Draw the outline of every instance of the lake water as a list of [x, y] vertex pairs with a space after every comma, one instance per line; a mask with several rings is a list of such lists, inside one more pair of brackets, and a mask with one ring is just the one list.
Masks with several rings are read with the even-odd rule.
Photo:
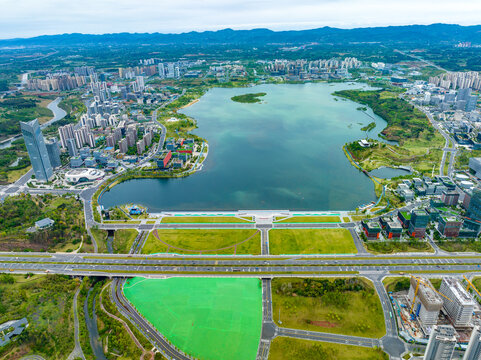
[[[374, 187], [371, 180], [352, 166], [342, 151], [344, 143], [367, 137], [360, 129], [374, 120], [378, 126], [369, 134], [374, 139], [387, 123], [369, 109], [366, 113], [358, 110], [359, 104], [341, 99], [337, 100], [330, 94], [336, 90], [366, 88], [363, 84], [345, 84], [309, 83], [307, 84], [261, 85], [250, 88], [216, 88], [209, 91], [200, 101], [182, 111], [199, 122], [195, 133], [209, 141], [209, 154], [202, 171], [182, 179], [135, 179], [122, 183], [103, 195], [100, 202], [106, 208], [125, 203], [139, 203], [149, 208], [151, 212], [170, 210], [224, 210], [257, 209], [308, 210], [348, 210], [375, 200]], [[233, 102], [230, 97], [251, 92], [267, 92], [261, 103], [247, 104]]]

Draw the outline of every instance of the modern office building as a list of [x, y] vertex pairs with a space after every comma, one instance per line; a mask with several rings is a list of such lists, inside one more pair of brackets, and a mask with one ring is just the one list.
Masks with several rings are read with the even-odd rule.
[[452, 326], [448, 325], [441, 325], [439, 326], [434, 326], [429, 338], [429, 341], [424, 356], [424, 360], [451, 360], [456, 344], [455, 330]]
[[443, 191], [442, 196], [441, 194], [441, 199], [444, 203], [445, 205], [452, 206], [456, 206], [459, 200], [460, 194], [454, 191]]
[[473, 312], [475, 307], [475, 304], [473, 299], [457, 279], [453, 277], [444, 277], [440, 287], [440, 292], [451, 300], [445, 299], [444, 304], [444, 308], [453, 322], [454, 326], [468, 326], [471, 321]]
[[481, 158], [479, 157], [471, 157], [469, 160], [469, 169], [474, 173], [477, 178], [481, 178]]
[[467, 210], [466, 217], [473, 220], [481, 221], [481, 189], [477, 188], [473, 189], [469, 203], [468, 209]]
[[27, 122], [20, 122], [21, 129], [30, 160], [37, 180], [44, 181], [49, 181], [53, 175], [53, 171], [48, 154], [43, 135], [42, 133], [37, 119]]
[[455, 216], [439, 216], [438, 221], [438, 230], [440, 234], [445, 236], [449, 238], [458, 237], [461, 228], [463, 224], [463, 221], [459, 218]]
[[[419, 319], [424, 326], [431, 326], [436, 324], [438, 319], [439, 313], [443, 306], [443, 301], [439, 295], [433, 290], [430, 281], [425, 278], [421, 278], [422, 282], [419, 282], [419, 287], [415, 298], [416, 288], [418, 286], [418, 282], [413, 276], [410, 280], [410, 285], [408, 297], [412, 305], [413, 301], [414, 301], [413, 313], [420, 318]], [[430, 287], [426, 285], [431, 285]]]
[[53, 168], [56, 168], [61, 167], [60, 151], [60, 147], [58, 142], [56, 138], [51, 138], [46, 141], [46, 146], [49, 159], [51, 164]]
[[390, 217], [382, 217], [380, 220], [381, 227], [383, 228], [388, 239], [401, 237], [403, 228], [401, 224], [397, 218], [394, 219]]
[[361, 220], [361, 225], [367, 238], [370, 239], [378, 239], [381, 231], [381, 228], [378, 222], [373, 220]]
[[408, 230], [409, 234], [413, 237], [421, 238], [425, 236], [426, 228], [430, 220], [430, 216], [423, 210], [413, 210], [411, 213], [411, 218], [409, 222]]
[[478, 325], [473, 328], [468, 346], [463, 357], [463, 360], [481, 360], [481, 327]]

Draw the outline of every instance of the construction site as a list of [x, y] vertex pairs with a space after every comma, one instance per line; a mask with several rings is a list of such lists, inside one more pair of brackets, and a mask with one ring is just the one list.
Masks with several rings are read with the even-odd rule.
[[447, 277], [432, 279], [432, 282], [427, 278], [410, 275], [409, 289], [397, 292], [389, 292], [390, 297], [396, 317], [400, 336], [409, 343], [428, 344], [429, 337], [435, 326], [450, 326], [454, 327], [457, 346], [461, 349], [465, 349], [470, 339], [474, 326], [481, 324], [481, 308], [479, 304], [481, 295], [471, 281], [465, 277], [461, 279], [453, 277]]

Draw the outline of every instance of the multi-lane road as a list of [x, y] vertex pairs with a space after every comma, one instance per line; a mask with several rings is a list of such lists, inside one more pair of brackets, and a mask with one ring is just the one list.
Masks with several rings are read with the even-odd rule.
[[[0, 271], [9, 272], [56, 273], [70, 275], [125, 277], [143, 276], [147, 277], [182, 276], [204, 276], [208, 275], [223, 276], [312, 276], [367, 274], [387, 275], [393, 273], [469, 273], [481, 271], [481, 256], [476, 255], [458, 256], [361, 256], [352, 255], [315, 257], [317, 256], [246, 256], [240, 257], [143, 255], [135, 254], [124, 255], [102, 254], [64, 254], [30, 253], [26, 258], [25, 253], [0, 253]], [[144, 233], [138, 236], [138, 243], [144, 242], [146, 234]]]

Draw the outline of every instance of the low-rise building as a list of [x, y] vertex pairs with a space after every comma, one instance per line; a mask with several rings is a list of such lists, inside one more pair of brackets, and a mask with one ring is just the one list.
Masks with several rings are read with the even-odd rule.
[[454, 191], [443, 191], [441, 198], [445, 205], [451, 206], [455, 206], [457, 205], [459, 200], [460, 194]]
[[451, 238], [454, 237], [458, 237], [461, 227], [463, 223], [462, 220], [454, 216], [440, 216], [438, 220], [438, 230], [441, 235]]
[[83, 166], [83, 159], [79, 156], [75, 156], [70, 158], [70, 167], [73, 168], [78, 168], [82, 166]]
[[381, 227], [382, 227], [388, 239], [395, 238], [399, 238], [401, 237], [403, 228], [400, 222], [396, 219], [394, 219], [390, 217], [382, 217], [380, 220]]
[[381, 231], [381, 228], [378, 222], [373, 220], [362, 220], [361, 223], [362, 228], [368, 239], [378, 239]]
[[45, 229], [50, 227], [54, 225], [55, 221], [49, 218], [45, 218], [35, 222], [35, 227], [38, 229]]

